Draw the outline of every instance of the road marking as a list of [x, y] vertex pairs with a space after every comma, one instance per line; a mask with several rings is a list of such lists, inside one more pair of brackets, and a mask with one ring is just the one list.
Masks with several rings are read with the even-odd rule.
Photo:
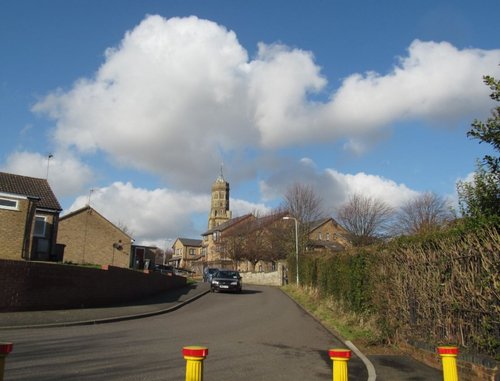
[[376, 374], [375, 369], [373, 365], [370, 361], [353, 343], [349, 341], [345, 341], [345, 344], [362, 360], [366, 367], [368, 372], [368, 377], [367, 381], [375, 381], [376, 379]]

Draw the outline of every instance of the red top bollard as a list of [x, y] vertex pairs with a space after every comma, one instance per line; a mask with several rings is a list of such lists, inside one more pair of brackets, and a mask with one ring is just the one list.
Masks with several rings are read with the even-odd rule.
[[11, 343], [4, 342], [0, 342], [0, 354], [9, 354], [13, 349], [13, 344]]
[[344, 358], [349, 359], [351, 356], [351, 352], [350, 350], [342, 349], [330, 349], [328, 353], [329, 353], [330, 358], [334, 358], [332, 357], [339, 358]]
[[443, 346], [437, 348], [438, 350], [438, 354], [443, 355], [458, 355], [458, 347], [450, 346]]
[[203, 347], [189, 346], [188, 347], [184, 347], [182, 351], [183, 356], [198, 357], [207, 357], [208, 353], [208, 348]]

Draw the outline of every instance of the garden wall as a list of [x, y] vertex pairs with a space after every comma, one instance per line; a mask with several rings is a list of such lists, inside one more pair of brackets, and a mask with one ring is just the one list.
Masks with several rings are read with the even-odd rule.
[[34, 310], [66, 309], [71, 308], [98, 307], [140, 299], [164, 291], [184, 286], [186, 282], [186, 278], [174, 275], [168, 275], [155, 272], [149, 273], [109, 266], [101, 269], [42, 262], [34, 262], [11, 260], [0, 260], [0, 312]]

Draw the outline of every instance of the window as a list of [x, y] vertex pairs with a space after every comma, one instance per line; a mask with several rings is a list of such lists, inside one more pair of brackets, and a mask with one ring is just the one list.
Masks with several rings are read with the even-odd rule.
[[322, 238], [322, 234], [320, 231], [318, 234], [318, 240], [321, 240]]
[[195, 255], [195, 249], [194, 248], [190, 248], [189, 250], [189, 254], [193, 256]]
[[7, 199], [5, 198], [0, 198], [0, 208], [3, 209], [18, 210], [18, 200]]
[[330, 234], [328, 231], [326, 234], [326, 240], [329, 241], [330, 239]]
[[39, 215], [35, 216], [35, 222], [34, 231], [33, 235], [39, 237], [44, 237], [46, 232], [46, 224], [47, 226], [46, 217], [44, 216], [37, 216]]

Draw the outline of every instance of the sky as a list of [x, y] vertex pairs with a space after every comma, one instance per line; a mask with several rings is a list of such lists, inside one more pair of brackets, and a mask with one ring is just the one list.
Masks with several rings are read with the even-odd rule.
[[490, 147], [466, 136], [473, 119], [486, 120], [494, 106], [482, 75], [500, 76], [500, 4], [497, 0], [467, 1], [424, 0], [420, 1], [228, 0], [0, 0], [0, 171], [48, 179], [63, 208], [63, 215], [89, 204], [119, 227], [126, 227], [138, 243], [168, 247], [176, 237], [198, 238], [207, 228], [211, 186], [222, 171], [231, 188], [230, 206], [234, 217], [251, 212], [265, 213], [280, 205], [288, 188], [297, 183], [311, 186], [330, 216], [355, 193], [383, 200], [395, 208], [427, 191], [456, 202], [456, 181], [469, 179], [478, 159], [492, 152]]

